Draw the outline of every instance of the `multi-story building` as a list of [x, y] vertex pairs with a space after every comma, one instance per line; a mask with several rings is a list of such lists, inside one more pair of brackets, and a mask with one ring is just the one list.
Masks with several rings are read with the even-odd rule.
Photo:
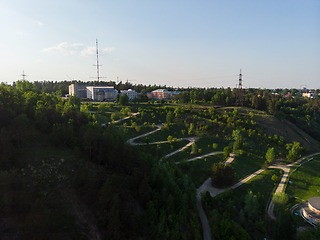
[[169, 91], [165, 89], [159, 89], [155, 90], [151, 92], [147, 93], [147, 97], [150, 99], [174, 99], [174, 96], [180, 94], [180, 91]]
[[75, 83], [76, 84], [71, 84], [69, 87], [69, 95], [75, 95], [80, 98], [87, 98], [87, 88], [86, 90], [87, 85], [79, 85]]
[[170, 98], [170, 94], [168, 90], [164, 89], [158, 89], [151, 92], [152, 93], [147, 93], [147, 97], [150, 99], [168, 99]]
[[118, 94], [118, 91], [111, 86], [93, 86], [85, 85], [71, 84], [69, 87], [69, 95], [76, 95], [77, 97], [84, 98], [89, 98], [95, 101], [115, 101]]
[[111, 86], [88, 86], [86, 87], [87, 91], [87, 98], [89, 98], [95, 101], [115, 101], [118, 94], [118, 91], [116, 90]]
[[137, 94], [138, 95], [136, 91], [131, 89], [127, 89], [129, 90], [122, 90], [120, 91], [120, 95], [126, 94], [128, 96], [129, 100], [129, 101], [133, 101], [133, 99], [137, 98]]

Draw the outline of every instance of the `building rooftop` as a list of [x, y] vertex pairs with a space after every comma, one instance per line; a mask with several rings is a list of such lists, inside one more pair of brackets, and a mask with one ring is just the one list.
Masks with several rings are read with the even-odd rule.
[[320, 211], [320, 197], [312, 197], [314, 198], [310, 198], [308, 201], [311, 206], [319, 211]]
[[166, 89], [159, 89], [152, 91], [153, 92], [168, 92], [168, 90]]

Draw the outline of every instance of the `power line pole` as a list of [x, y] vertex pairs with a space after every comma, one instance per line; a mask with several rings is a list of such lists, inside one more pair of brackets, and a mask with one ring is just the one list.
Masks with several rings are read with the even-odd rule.
[[237, 89], [236, 106], [240, 106], [239, 105], [243, 106], [243, 98], [242, 83], [242, 73], [240, 68], [239, 81], [238, 87]]
[[28, 76], [24, 74], [24, 70], [23, 69], [23, 74], [19, 75], [23, 77], [23, 79], [21, 80], [25, 81], [25, 77]]

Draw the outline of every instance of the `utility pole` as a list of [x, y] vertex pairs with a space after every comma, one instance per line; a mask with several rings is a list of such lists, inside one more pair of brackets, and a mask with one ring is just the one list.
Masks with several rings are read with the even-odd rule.
[[28, 76], [24, 74], [24, 70], [23, 69], [23, 74], [19, 75], [23, 77], [23, 79], [21, 80], [25, 81], [25, 77]]

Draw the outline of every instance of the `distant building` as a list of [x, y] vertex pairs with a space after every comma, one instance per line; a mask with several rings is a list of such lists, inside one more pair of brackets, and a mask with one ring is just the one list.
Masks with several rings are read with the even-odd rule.
[[130, 89], [126, 90], [122, 90], [120, 91], [120, 95], [126, 94], [128, 96], [129, 100], [129, 101], [133, 101], [133, 99], [137, 98], [138, 93], [134, 90]]
[[150, 99], [169, 99], [170, 97], [170, 92], [168, 90], [164, 89], [158, 89], [151, 92], [152, 93], [147, 93], [147, 97]]
[[87, 98], [91, 99], [95, 101], [115, 101], [118, 94], [118, 91], [111, 86], [95, 86], [85, 85], [71, 84], [69, 87], [69, 95], [75, 95], [80, 98]]
[[118, 94], [118, 91], [111, 86], [88, 86], [86, 87], [87, 91], [87, 98], [89, 98], [95, 101], [115, 101]]
[[69, 87], [69, 95], [75, 95], [80, 98], [87, 98], [87, 88], [86, 90], [87, 85], [81, 85], [75, 84], [71, 84]]
[[304, 94], [303, 92], [303, 97], [312, 98], [314, 98], [315, 94], [316, 93], [310, 92], [305, 92]]

